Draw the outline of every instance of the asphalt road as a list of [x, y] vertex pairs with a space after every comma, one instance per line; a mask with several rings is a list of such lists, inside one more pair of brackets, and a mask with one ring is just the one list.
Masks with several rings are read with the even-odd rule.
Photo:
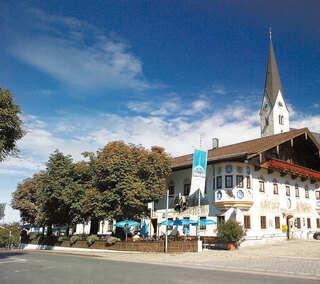
[[162, 283], [247, 283], [319, 283], [319, 279], [315, 280], [303, 278], [287, 277], [283, 277], [268, 275], [245, 273], [212, 269], [190, 268], [162, 265], [148, 264], [106, 260], [101, 258], [95, 258], [84, 256], [74, 256], [50, 253], [12, 252], [0, 252], [0, 283], [97, 283]]

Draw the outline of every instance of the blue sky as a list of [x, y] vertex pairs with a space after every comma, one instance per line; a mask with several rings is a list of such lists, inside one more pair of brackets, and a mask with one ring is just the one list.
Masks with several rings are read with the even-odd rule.
[[[94, 151], [114, 140], [123, 140], [128, 143], [143, 144], [147, 149], [154, 145], [162, 145], [174, 156], [191, 153], [193, 147], [199, 145], [199, 136], [203, 135], [205, 147], [209, 148], [213, 137], [218, 137], [222, 146], [259, 137], [260, 133], [258, 113], [262, 99], [269, 44], [268, 28], [272, 26], [272, 38], [285, 98], [290, 110], [292, 127], [309, 127], [310, 130], [320, 132], [320, 59], [319, 52], [320, 48], [319, 1], [118, 1], [112, 1], [2, 1], [0, 12], [0, 84], [14, 93], [16, 103], [21, 106], [27, 134], [19, 143], [21, 154], [19, 158], [12, 158], [0, 164], [0, 202], [9, 202], [18, 182], [44, 168], [50, 154], [56, 149], [73, 156], [75, 161], [82, 159], [81, 151]], [[6, 221], [19, 220], [19, 214], [8, 207]]]

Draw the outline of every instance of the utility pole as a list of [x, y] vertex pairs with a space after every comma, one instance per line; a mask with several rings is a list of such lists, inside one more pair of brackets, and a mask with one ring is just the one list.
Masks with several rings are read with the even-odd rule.
[[169, 195], [169, 190], [167, 190], [166, 203], [166, 211], [165, 215], [166, 221], [166, 229], [165, 244], [165, 253], [167, 253], [168, 247], [168, 211]]

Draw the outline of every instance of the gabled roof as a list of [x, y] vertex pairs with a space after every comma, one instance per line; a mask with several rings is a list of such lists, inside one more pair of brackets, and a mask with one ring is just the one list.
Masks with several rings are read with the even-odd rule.
[[[278, 134], [256, 139], [243, 142], [222, 147], [208, 151], [208, 163], [212, 163], [217, 161], [235, 159], [233, 160], [241, 159], [245, 160], [255, 156], [267, 150], [275, 147], [278, 145], [304, 134], [307, 134], [320, 151], [320, 145], [312, 135], [310, 131], [306, 128], [301, 129], [297, 129], [290, 131]], [[193, 154], [177, 157], [173, 159], [172, 169], [175, 170], [192, 167], [193, 158]]]
[[269, 52], [267, 69], [266, 74], [265, 84], [264, 91], [267, 95], [273, 108], [273, 105], [274, 107], [278, 95], [279, 89], [280, 91], [284, 101], [283, 92], [279, 74], [278, 70], [275, 56], [273, 47], [272, 42], [271, 35], [270, 37], [270, 41]]

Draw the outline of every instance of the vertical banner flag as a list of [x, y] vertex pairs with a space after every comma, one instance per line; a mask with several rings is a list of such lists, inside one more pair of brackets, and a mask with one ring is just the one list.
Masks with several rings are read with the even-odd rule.
[[191, 182], [191, 186], [189, 196], [196, 192], [199, 188], [202, 196], [204, 195], [206, 176], [207, 156], [207, 151], [195, 149], [194, 151], [193, 160], [192, 177]]

